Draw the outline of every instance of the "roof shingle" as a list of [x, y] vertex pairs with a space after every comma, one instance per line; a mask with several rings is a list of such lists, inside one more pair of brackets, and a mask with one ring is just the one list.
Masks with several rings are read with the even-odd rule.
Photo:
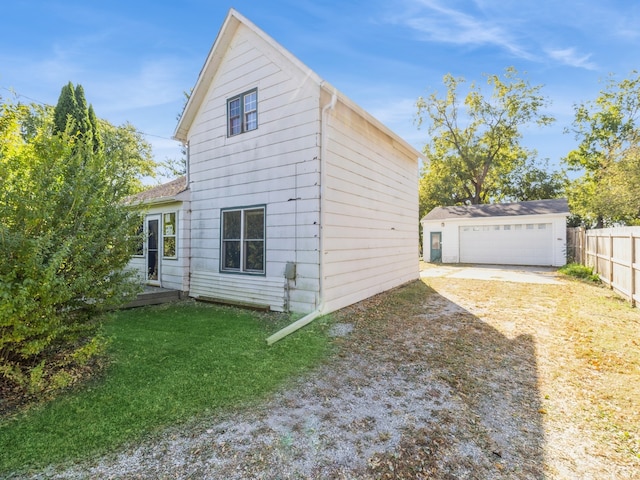
[[444, 207], [437, 207], [430, 211], [422, 220], [442, 220], [456, 218], [477, 218], [501, 216], [515, 216], [530, 215], [553, 214], [569, 214], [567, 199], [562, 199], [558, 199], [527, 201], [514, 203], [494, 204], [452, 206]]
[[187, 189], [186, 176], [182, 176], [171, 181], [131, 196], [126, 198], [126, 203], [130, 204], [149, 203], [153, 203], [153, 200], [164, 198], [171, 198], [184, 191]]

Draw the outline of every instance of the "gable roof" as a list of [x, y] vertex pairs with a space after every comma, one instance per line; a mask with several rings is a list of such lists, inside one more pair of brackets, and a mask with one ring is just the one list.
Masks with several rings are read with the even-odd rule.
[[515, 203], [493, 204], [473, 205], [437, 207], [430, 211], [422, 220], [440, 220], [462, 218], [475, 218], [532, 215], [561, 214], [569, 215], [569, 211], [567, 199], [558, 199], [540, 200], [519, 202]]
[[374, 117], [338, 91], [309, 68], [272, 38], [236, 10], [231, 8], [212, 46], [187, 103], [178, 122], [173, 138], [184, 143], [187, 141], [187, 134], [208, 91], [209, 87], [214, 79], [234, 36], [240, 25], [244, 25], [281, 55], [306, 78], [314, 83], [331, 95], [335, 95], [336, 99], [393, 139], [418, 158], [423, 158], [422, 154]]
[[169, 182], [162, 184], [126, 198], [125, 201], [128, 204], [139, 204], [164, 203], [178, 200], [176, 196], [187, 189], [186, 176], [182, 176]]

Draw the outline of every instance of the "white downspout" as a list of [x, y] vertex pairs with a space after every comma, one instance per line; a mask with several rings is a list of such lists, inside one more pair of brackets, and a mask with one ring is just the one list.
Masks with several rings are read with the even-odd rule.
[[325, 196], [326, 162], [326, 151], [328, 132], [327, 126], [328, 120], [328, 111], [334, 108], [337, 100], [337, 96], [335, 88], [330, 102], [322, 108], [321, 119], [321, 140], [320, 163], [320, 209], [319, 242], [319, 303], [315, 310], [284, 328], [267, 338], [267, 344], [271, 345], [276, 342], [310, 323], [318, 317], [323, 315], [325, 306], [324, 295], [324, 255], [323, 246], [325, 219], [325, 212], [326, 208], [323, 208], [323, 203]]

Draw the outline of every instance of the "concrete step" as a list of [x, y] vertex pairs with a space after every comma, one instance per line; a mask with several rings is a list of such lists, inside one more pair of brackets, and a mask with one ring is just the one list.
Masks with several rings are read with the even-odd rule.
[[123, 308], [132, 308], [141, 306], [161, 304], [177, 301], [181, 299], [181, 292], [177, 290], [166, 289], [158, 287], [154, 287], [146, 286], [144, 291], [139, 294], [136, 299], [123, 306]]

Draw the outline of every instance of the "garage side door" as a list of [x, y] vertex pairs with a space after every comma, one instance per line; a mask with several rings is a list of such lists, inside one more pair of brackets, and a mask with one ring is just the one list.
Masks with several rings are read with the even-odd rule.
[[467, 263], [501, 264], [524, 265], [553, 265], [553, 248], [552, 225], [544, 223], [536, 224], [482, 225], [460, 227], [460, 262]]

